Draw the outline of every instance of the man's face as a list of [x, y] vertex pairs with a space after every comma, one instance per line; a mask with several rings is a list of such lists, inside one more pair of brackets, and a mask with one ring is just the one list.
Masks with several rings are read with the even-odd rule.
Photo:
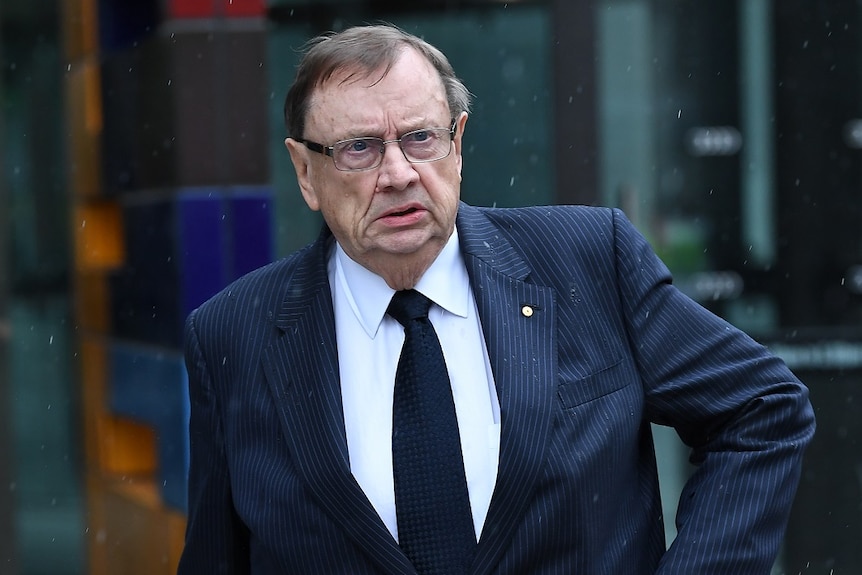
[[[408, 162], [397, 143], [386, 144], [381, 166], [370, 170], [357, 172], [338, 171], [330, 157], [314, 152], [292, 139], [286, 140], [305, 201], [312, 210], [319, 210], [341, 246], [350, 257], [367, 268], [385, 277], [394, 273], [398, 266], [428, 267], [453, 232], [459, 200], [462, 162], [461, 139], [467, 116], [464, 112], [457, 120], [457, 129], [449, 156], [434, 162], [414, 164]], [[349, 138], [371, 136], [391, 141], [410, 131], [422, 128], [450, 128], [452, 123], [443, 85], [436, 71], [426, 59], [412, 49], [406, 48], [384, 78], [380, 72], [346, 79], [350, 71], [336, 74], [313, 93], [306, 121], [305, 139], [327, 145]]]

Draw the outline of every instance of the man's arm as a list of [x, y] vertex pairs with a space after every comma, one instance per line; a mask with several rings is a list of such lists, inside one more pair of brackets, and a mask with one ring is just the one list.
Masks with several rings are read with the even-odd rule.
[[196, 322], [197, 312], [193, 312], [187, 321], [185, 332], [185, 356], [188, 373], [191, 405], [190, 426], [190, 461], [187, 527], [185, 545], [177, 575], [211, 575], [220, 574], [241, 575], [249, 572], [247, 533], [234, 512], [230, 482], [224, 447], [224, 431], [213, 382], [198, 337]]
[[646, 242], [620, 212], [615, 212], [617, 271], [632, 349], [639, 365], [650, 421], [674, 427], [691, 450], [691, 461], [697, 468], [681, 494], [677, 517], [678, 536], [660, 564], [658, 574], [725, 574], [729, 575], [768, 574], [778, 552], [799, 478], [803, 451], [814, 433], [814, 418], [807, 390], [782, 362], [735, 327], [708, 312], [670, 285], [670, 275]]

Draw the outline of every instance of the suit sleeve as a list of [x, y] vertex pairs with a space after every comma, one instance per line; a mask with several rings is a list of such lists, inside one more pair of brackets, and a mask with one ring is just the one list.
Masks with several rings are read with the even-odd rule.
[[187, 321], [185, 331], [185, 359], [188, 372], [191, 407], [189, 430], [190, 438], [190, 459], [187, 524], [185, 543], [178, 570], [178, 575], [210, 575], [221, 574], [240, 575], [249, 573], [248, 558], [248, 538], [246, 530], [234, 512], [229, 474], [224, 447], [224, 433], [217, 395], [198, 335], [196, 324], [197, 312], [193, 312]]
[[782, 362], [739, 330], [702, 308], [671, 285], [669, 273], [643, 238], [618, 210], [614, 217], [617, 274], [630, 343], [641, 374], [649, 419], [656, 424], [672, 426], [691, 449], [691, 461], [697, 468], [683, 489], [676, 519], [678, 535], [659, 566], [658, 574], [741, 575], [768, 574], [779, 549], [800, 475], [802, 454], [814, 431], [814, 417], [806, 388]]

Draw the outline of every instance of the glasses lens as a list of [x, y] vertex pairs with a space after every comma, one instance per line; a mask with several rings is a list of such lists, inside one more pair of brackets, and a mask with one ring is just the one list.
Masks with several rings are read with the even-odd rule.
[[336, 168], [343, 171], [358, 171], [376, 168], [382, 161], [385, 145], [398, 141], [406, 159], [412, 163], [432, 162], [447, 157], [451, 150], [451, 130], [443, 128], [431, 128], [418, 130], [405, 134], [398, 140], [385, 141], [379, 138], [369, 137], [348, 139], [338, 142], [332, 146], [332, 155]]
[[380, 162], [382, 155], [384, 145], [382, 140], [378, 138], [357, 138], [346, 140], [336, 143], [333, 147], [333, 158], [338, 169], [347, 170], [362, 170], [371, 168]]
[[451, 148], [451, 143], [450, 132], [448, 129], [441, 129], [425, 129], [413, 131], [402, 136], [400, 140], [401, 147], [407, 159], [412, 162], [428, 162], [438, 160], [449, 155]]

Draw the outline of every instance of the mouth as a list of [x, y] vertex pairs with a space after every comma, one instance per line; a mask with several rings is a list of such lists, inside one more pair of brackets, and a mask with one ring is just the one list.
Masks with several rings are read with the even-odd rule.
[[388, 225], [401, 227], [404, 226], [414, 225], [421, 221], [427, 211], [420, 205], [414, 204], [406, 206], [400, 206], [392, 210], [385, 213], [381, 216], [380, 220]]
[[404, 216], [413, 213], [417, 211], [417, 208], [413, 207], [410, 207], [404, 210], [392, 212], [386, 215], [389, 216], [399, 217]]

